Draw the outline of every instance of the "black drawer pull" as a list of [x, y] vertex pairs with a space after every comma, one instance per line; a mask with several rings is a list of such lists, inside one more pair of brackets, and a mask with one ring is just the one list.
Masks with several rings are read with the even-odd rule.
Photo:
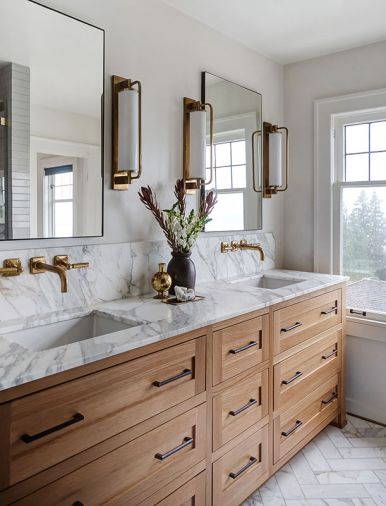
[[235, 479], [236, 479], [247, 470], [258, 462], [257, 458], [251, 456], [247, 464], [242, 467], [241, 469], [234, 473], [232, 471], [229, 475], [230, 478]]
[[84, 503], [83, 503], [79, 501], [75, 501], [72, 506], [84, 506]]
[[332, 402], [338, 398], [338, 396], [336, 392], [334, 392], [328, 400], [323, 400], [321, 401], [323, 405], [327, 405], [332, 403]]
[[257, 346], [257, 342], [255, 341], [251, 341], [249, 344], [236, 349], [233, 349], [229, 350], [229, 353], [233, 354], [237, 354], [255, 346]]
[[281, 384], [288, 385], [296, 380], [304, 374], [300, 371], [297, 371], [294, 376], [287, 380], [283, 380]]
[[335, 356], [337, 356], [338, 350], [334, 349], [336, 350], [333, 350], [332, 352], [327, 355], [323, 355], [322, 358], [323, 360], [327, 360], [332, 357]]
[[291, 435], [293, 433], [299, 428], [303, 425], [303, 422], [299, 420], [297, 420], [294, 426], [286, 432], [282, 432], [281, 435], [285, 437], [287, 437]]
[[182, 372], [176, 375], [161, 381], [155, 381], [151, 384], [156, 387], [161, 387], [177, 380], [187, 376], [192, 375], [192, 370], [188, 369], [184, 369]]
[[156, 454], [155, 457], [157, 460], [161, 460], [162, 461], [166, 459], [180, 451], [190, 445], [194, 442], [193, 438], [189, 437], [185, 437], [182, 443], [178, 446], [170, 450], [163, 454], [159, 453]]
[[28, 444], [40, 439], [51, 434], [61, 430], [84, 420], [86, 418], [81, 414], [76, 412], [71, 419], [58, 425], [53, 427], [34, 435], [24, 434], [20, 438], [24, 443]]
[[366, 317], [367, 316], [367, 312], [365, 311], [357, 311], [353, 309], [350, 309], [350, 314], [358, 315]]
[[332, 307], [331, 309], [327, 310], [321, 312], [321, 315], [327, 315], [333, 313], [334, 311], [336, 315], [338, 312], [338, 307], [336, 306]]
[[302, 322], [297, 322], [291, 326], [286, 328], [282, 328], [281, 331], [282, 332], [289, 332], [303, 325]]
[[250, 401], [246, 404], [238, 409], [233, 411], [233, 410], [228, 413], [232, 416], [236, 416], [243, 412], [244, 411], [257, 404], [257, 400], [255, 399], [250, 399]]

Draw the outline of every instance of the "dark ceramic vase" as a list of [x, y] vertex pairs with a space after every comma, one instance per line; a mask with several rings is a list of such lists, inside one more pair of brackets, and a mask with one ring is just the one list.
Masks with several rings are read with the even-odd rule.
[[172, 280], [172, 285], [168, 293], [174, 294], [174, 286], [178, 286], [185, 287], [189, 289], [195, 289], [196, 273], [195, 266], [193, 262], [190, 257], [192, 253], [180, 253], [172, 252], [172, 258], [169, 263], [167, 267], [167, 273], [171, 276]]

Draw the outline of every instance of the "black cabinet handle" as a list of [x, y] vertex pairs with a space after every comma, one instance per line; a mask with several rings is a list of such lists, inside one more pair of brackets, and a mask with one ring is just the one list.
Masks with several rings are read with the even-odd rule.
[[229, 353], [233, 354], [237, 354], [255, 346], [257, 346], [257, 342], [255, 341], [251, 341], [249, 344], [236, 349], [233, 349], [229, 350]]
[[250, 399], [250, 401], [248, 403], [236, 410], [233, 410], [228, 413], [232, 416], [236, 416], [243, 412], [244, 411], [257, 404], [257, 400], [255, 399]]
[[336, 315], [338, 311], [338, 307], [336, 306], [332, 307], [331, 309], [322, 311], [321, 314], [322, 315], [327, 315], [333, 313], [334, 311]]
[[83, 505], [85, 504], [80, 501], [75, 501], [72, 506], [85, 506]]
[[230, 478], [235, 479], [236, 479], [247, 470], [258, 462], [257, 458], [251, 456], [247, 464], [242, 467], [241, 469], [234, 473], [232, 471], [229, 475]]
[[293, 433], [299, 428], [303, 425], [303, 422], [299, 420], [297, 420], [294, 426], [291, 428], [286, 432], [282, 432], [281, 435], [285, 437], [287, 437], [291, 435]]
[[20, 438], [24, 443], [28, 444], [40, 439], [51, 434], [59, 431], [84, 420], [86, 418], [81, 414], [76, 412], [71, 419], [67, 421], [46, 430], [41, 432], [34, 435], [24, 434]]
[[159, 453], [158, 453], [154, 456], [157, 460], [161, 460], [162, 461], [166, 459], [180, 451], [194, 442], [193, 438], [189, 437], [185, 437], [182, 443], [178, 446], [170, 450], [163, 454]]
[[350, 309], [350, 314], [353, 314], [362, 316], [366, 317], [367, 316], [367, 312], [365, 311], [357, 311], [353, 309]]
[[286, 328], [282, 328], [281, 331], [282, 332], [289, 332], [303, 325], [302, 322], [297, 322], [291, 326]]
[[323, 355], [322, 358], [323, 360], [327, 360], [333, 356], [336, 356], [338, 351], [338, 350], [334, 349], [331, 353], [327, 355]]
[[283, 380], [281, 384], [288, 385], [290, 384], [302, 376], [304, 374], [300, 371], [297, 371], [294, 376], [287, 380]]
[[182, 372], [176, 375], [161, 381], [155, 381], [151, 384], [156, 387], [161, 387], [177, 380], [187, 376], [192, 375], [192, 370], [188, 369], [184, 369]]
[[323, 400], [321, 401], [323, 405], [327, 405], [331, 403], [336, 399], [338, 398], [338, 396], [336, 392], [334, 392], [328, 400]]

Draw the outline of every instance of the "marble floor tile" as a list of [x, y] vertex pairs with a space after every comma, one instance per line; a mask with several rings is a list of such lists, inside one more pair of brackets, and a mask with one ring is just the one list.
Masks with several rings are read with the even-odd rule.
[[347, 426], [341, 430], [330, 425], [293, 458], [245, 502], [243, 506], [386, 506], [386, 428], [350, 416]]

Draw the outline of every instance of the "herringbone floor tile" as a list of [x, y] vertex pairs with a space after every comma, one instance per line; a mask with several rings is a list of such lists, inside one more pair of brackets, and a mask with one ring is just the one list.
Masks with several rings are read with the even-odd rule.
[[246, 501], [243, 506], [386, 506], [386, 428], [349, 416], [347, 426], [342, 430], [329, 426], [311, 442]]

